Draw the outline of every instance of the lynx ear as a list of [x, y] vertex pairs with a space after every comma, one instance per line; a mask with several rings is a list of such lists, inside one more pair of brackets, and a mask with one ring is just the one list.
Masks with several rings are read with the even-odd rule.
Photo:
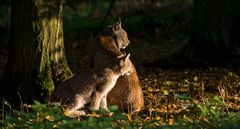
[[114, 32], [120, 30], [121, 28], [121, 22], [116, 22], [112, 27], [112, 31]]
[[119, 57], [120, 61], [120, 66], [123, 66], [129, 58], [130, 56], [130, 54], [126, 55], [128, 56]]
[[126, 56], [125, 61], [129, 59], [130, 57], [130, 53]]
[[121, 17], [119, 17], [119, 21], [118, 21], [121, 26]]

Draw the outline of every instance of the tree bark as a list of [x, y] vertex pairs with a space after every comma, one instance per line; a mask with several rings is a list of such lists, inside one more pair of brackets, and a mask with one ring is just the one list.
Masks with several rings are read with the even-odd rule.
[[231, 53], [230, 42], [229, 43], [230, 33], [230, 26], [232, 22], [232, 18], [229, 10], [234, 3], [232, 1], [216, 0], [195, 0], [193, 6], [193, 16], [192, 31], [190, 34], [189, 47], [184, 51], [189, 53], [187, 54], [186, 54], [191, 61], [196, 62], [194, 61], [199, 62], [199, 61], [204, 62], [221, 61], [219, 60], [226, 59]]
[[228, 1], [224, 0], [194, 0], [193, 5], [193, 15], [192, 19], [191, 30], [189, 34], [189, 40], [187, 44], [181, 49], [174, 54], [170, 58], [164, 59], [159, 59], [145, 66], [157, 66], [173, 64], [175, 65], [173, 66], [182, 65], [188, 66], [191, 65], [197, 66], [202, 65], [217, 65], [219, 66], [234, 65], [238, 62], [240, 65], [240, 40], [239, 36], [240, 26], [240, 0], [232, 0]]
[[45, 0], [12, 0], [11, 11], [11, 29], [9, 49], [9, 56], [7, 65], [4, 73], [2, 77], [3, 91], [2, 95], [7, 100], [16, 104], [20, 102], [20, 99], [24, 102], [31, 102], [34, 100], [46, 100], [48, 95], [54, 90], [54, 83], [64, 80], [72, 76], [72, 74], [68, 66], [64, 51], [64, 44], [62, 22], [62, 0], [53, 0], [49, 1]]

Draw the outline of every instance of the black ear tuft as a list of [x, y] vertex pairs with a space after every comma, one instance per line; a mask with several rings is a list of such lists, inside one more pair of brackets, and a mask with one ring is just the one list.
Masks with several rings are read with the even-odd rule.
[[118, 21], [121, 26], [121, 17], [119, 17], [119, 21]]

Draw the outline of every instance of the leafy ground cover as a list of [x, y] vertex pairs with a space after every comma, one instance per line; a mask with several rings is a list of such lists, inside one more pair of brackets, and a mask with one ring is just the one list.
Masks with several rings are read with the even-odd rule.
[[222, 68], [210, 68], [188, 69], [159, 69], [161, 68], [147, 69], [143, 70], [139, 74], [143, 89], [145, 100], [145, 107], [141, 112], [128, 114], [118, 112], [117, 107], [114, 106], [110, 107], [111, 113], [106, 113], [102, 111], [92, 113], [75, 119], [71, 119], [64, 116], [59, 106], [55, 106], [48, 104], [42, 104], [36, 101], [34, 105], [23, 105], [20, 110], [11, 109], [11, 111], [6, 111], [11, 106], [5, 101], [2, 103], [5, 108], [1, 109], [1, 113], [0, 128], [125, 128], [129, 129], [136, 128], [173, 128], [206, 129], [211, 128], [238, 129], [240, 125], [240, 76], [229, 70]]

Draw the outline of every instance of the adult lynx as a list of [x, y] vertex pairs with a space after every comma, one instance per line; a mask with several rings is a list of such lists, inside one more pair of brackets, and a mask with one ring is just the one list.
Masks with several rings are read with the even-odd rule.
[[129, 75], [132, 71], [131, 66], [130, 68], [131, 63], [129, 59], [130, 53], [126, 56], [122, 57], [118, 59], [118, 58], [113, 61], [109, 64], [100, 68], [95, 69], [89, 73], [85, 74], [77, 75], [70, 79], [57, 86], [55, 91], [54, 92], [53, 96], [52, 101], [61, 101], [64, 105], [63, 109], [66, 116], [73, 117], [77, 117], [84, 114], [86, 113], [82, 110], [77, 110], [82, 108], [89, 102], [91, 102], [91, 108], [97, 110], [100, 108], [107, 110], [107, 102], [106, 97], [109, 92], [114, 86], [118, 78], [122, 75]]
[[[108, 27], [101, 33], [100, 33], [98, 37], [94, 39], [90, 45], [89, 52], [89, 57], [90, 63], [89, 61], [90, 68], [97, 68], [102, 66], [111, 61], [118, 56], [124, 55], [124, 53], [120, 51], [122, 50], [120, 49], [124, 49], [129, 45], [130, 41], [128, 40], [128, 36], [126, 32], [122, 27], [120, 21], [115, 23], [115, 24]], [[125, 111], [140, 111], [141, 109], [144, 105], [144, 100], [142, 91], [137, 74], [137, 72], [134, 66], [130, 60], [130, 65], [133, 72], [128, 76], [122, 76], [117, 80], [116, 84], [113, 89], [112, 89], [108, 95], [107, 99], [109, 104], [116, 105], [118, 105], [120, 109], [124, 110]]]

